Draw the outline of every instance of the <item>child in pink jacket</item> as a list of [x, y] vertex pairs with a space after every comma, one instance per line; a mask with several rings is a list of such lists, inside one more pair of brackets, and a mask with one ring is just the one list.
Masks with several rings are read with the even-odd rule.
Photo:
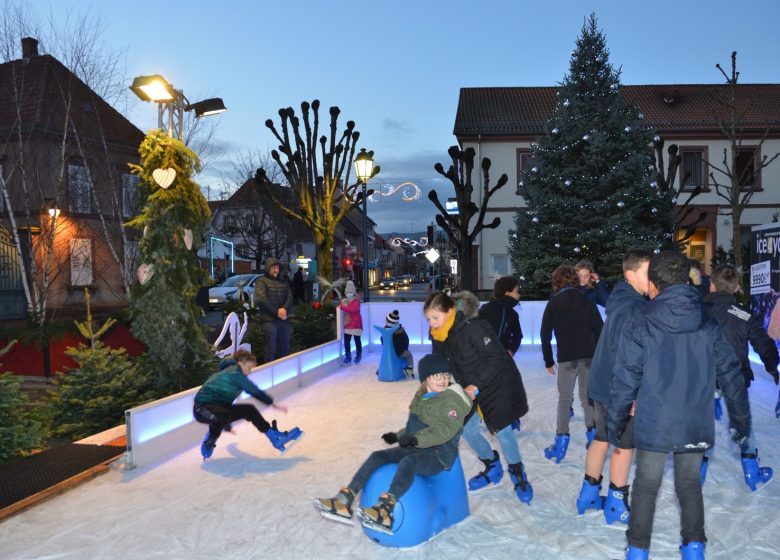
[[341, 302], [339, 307], [344, 313], [344, 343], [345, 357], [343, 363], [347, 365], [352, 363], [351, 346], [350, 338], [354, 337], [355, 341], [356, 352], [354, 361], [355, 365], [360, 363], [362, 354], [362, 317], [360, 311], [360, 299], [357, 297], [354, 283], [351, 280], [346, 282], [345, 293], [345, 297]]

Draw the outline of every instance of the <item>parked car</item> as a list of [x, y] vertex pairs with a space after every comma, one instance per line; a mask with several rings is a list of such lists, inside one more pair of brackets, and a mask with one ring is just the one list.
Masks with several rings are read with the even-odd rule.
[[390, 290], [394, 290], [398, 289], [398, 280], [393, 277], [387, 277], [389, 278], [384, 278], [380, 281], [379, 286], [382, 291], [386, 289]]
[[262, 275], [258, 274], [243, 274], [230, 277], [220, 284], [209, 289], [209, 307], [223, 306], [228, 299], [237, 299], [239, 287], [246, 293], [247, 302], [253, 298], [255, 281]]
[[402, 275], [397, 278], [399, 285], [404, 286], [408, 286], [412, 284], [412, 276], [410, 275]]

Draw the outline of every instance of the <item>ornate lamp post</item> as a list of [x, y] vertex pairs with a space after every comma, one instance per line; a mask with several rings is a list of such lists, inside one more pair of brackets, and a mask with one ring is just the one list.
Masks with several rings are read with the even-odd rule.
[[373, 151], [366, 152], [365, 148], [362, 148], [359, 154], [355, 157], [354, 164], [357, 177], [362, 184], [363, 208], [363, 286], [363, 302], [370, 302], [369, 290], [368, 271], [368, 227], [367, 204], [367, 182], [373, 175], [374, 164], [373, 157]]

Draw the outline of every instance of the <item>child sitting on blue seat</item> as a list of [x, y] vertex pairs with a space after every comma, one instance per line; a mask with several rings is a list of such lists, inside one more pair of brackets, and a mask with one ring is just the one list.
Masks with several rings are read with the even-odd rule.
[[438, 354], [429, 354], [421, 359], [418, 370], [421, 386], [412, 399], [406, 427], [396, 432], [388, 432], [382, 435], [384, 442], [399, 446], [373, 452], [355, 474], [350, 483], [333, 498], [319, 498], [313, 503], [324, 517], [347, 523], [351, 522], [355, 497], [364, 488], [370, 477], [379, 467], [391, 463], [398, 463], [397, 469], [387, 493], [381, 494], [378, 503], [371, 507], [358, 509], [358, 514], [364, 526], [392, 535], [393, 511], [397, 502], [410, 488], [416, 475], [432, 476], [451, 468], [458, 455], [458, 446], [465, 419], [472, 407], [472, 401], [458, 384], [450, 383], [449, 365], [446, 358]]
[[[408, 335], [403, 327], [400, 323], [400, 316], [398, 310], [394, 310], [386, 316], [386, 321], [385, 328], [388, 329], [398, 325], [398, 329], [393, 334], [393, 345], [395, 353], [401, 360], [405, 360], [406, 364], [403, 370], [407, 378], [414, 379], [414, 359], [409, 349], [409, 339]], [[377, 375], [379, 375], [379, 370], [376, 371]]]

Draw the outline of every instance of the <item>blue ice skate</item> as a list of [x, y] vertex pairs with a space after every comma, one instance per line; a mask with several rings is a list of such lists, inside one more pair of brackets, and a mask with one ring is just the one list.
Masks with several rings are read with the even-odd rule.
[[303, 433], [298, 427], [296, 427], [288, 431], [279, 431], [275, 419], [270, 427], [265, 434], [275, 449], [276, 448], [280, 453], [284, 453], [287, 451], [302, 437]]
[[521, 429], [521, 421], [518, 417], [518, 419], [512, 422], [511, 425], [511, 429], [519, 432]]
[[720, 421], [722, 417], [723, 411], [720, 397], [716, 396], [714, 400], [714, 416], [716, 421]]
[[649, 560], [649, 549], [642, 549], [629, 545], [626, 552], [626, 560]]
[[588, 509], [601, 510], [604, 508], [604, 504], [605, 498], [600, 495], [602, 477], [597, 480], [585, 474], [585, 476], [581, 490], [576, 502], [578, 514], [583, 515]]
[[352, 358], [351, 353], [346, 353], [342, 363], [344, 365], [348, 365], [352, 364]]
[[705, 543], [693, 541], [685, 545], [680, 545], [681, 556], [682, 560], [705, 560], [704, 549], [705, 551]]
[[554, 458], [556, 464], [559, 464], [565, 457], [569, 443], [570, 438], [570, 434], [557, 434], [554, 444], [546, 448], [544, 452], [545, 457], [549, 460], [553, 460]]
[[628, 500], [629, 486], [618, 487], [610, 483], [608, 494], [604, 504], [604, 514], [607, 525], [611, 525], [617, 521], [628, 525], [630, 517], [630, 509], [628, 505]]
[[770, 481], [773, 475], [773, 470], [769, 467], [760, 467], [757, 454], [743, 454], [741, 460], [743, 469], [744, 477], [746, 483], [752, 491], [756, 491], [759, 484], [764, 484]]
[[210, 437], [210, 432], [207, 433], [201, 445], [200, 450], [202, 456], [204, 461], [208, 459], [212, 456], [215, 446], [215, 442]]
[[593, 441], [596, 433], [596, 429], [595, 426], [593, 426], [586, 429], [586, 440], [587, 438], [586, 446], [586, 450], [589, 449], [589, 448]]
[[354, 358], [354, 363], [355, 365], [359, 365], [361, 361], [362, 356], [361, 353], [356, 353], [355, 360]]
[[574, 417], [574, 412], [573, 407], [570, 407], [569, 416], [570, 419]]
[[500, 462], [500, 459], [497, 451], [493, 450], [493, 459], [480, 459], [485, 465], [485, 469], [477, 475], [472, 478], [468, 481], [468, 487], [470, 491], [474, 491], [482, 489], [490, 485], [495, 485], [499, 484], [503, 477], [504, 472]]
[[519, 500], [523, 503], [530, 505], [533, 498], [533, 490], [532, 485], [528, 482], [527, 475], [524, 470], [523, 462], [520, 463], [509, 465], [508, 470], [511, 479], [514, 484], [514, 490]]

